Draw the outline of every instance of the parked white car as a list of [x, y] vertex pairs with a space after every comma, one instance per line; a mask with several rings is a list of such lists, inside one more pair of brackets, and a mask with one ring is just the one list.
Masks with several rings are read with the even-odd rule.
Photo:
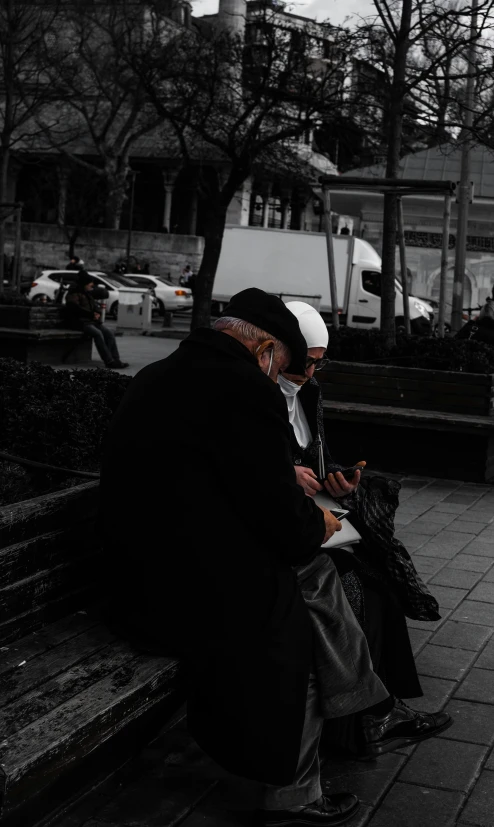
[[[33, 302], [41, 302], [45, 296], [48, 302], [54, 301], [62, 280], [65, 290], [77, 281], [78, 271], [44, 270], [32, 283], [28, 296]], [[143, 292], [144, 285], [138, 285], [128, 276], [113, 274], [109, 275], [100, 271], [87, 271], [94, 279], [94, 286], [103, 286], [108, 290], [109, 296], [106, 301], [107, 307], [107, 314], [116, 317], [118, 310], [119, 291], [122, 286], [127, 290], [135, 289], [135, 292]]]
[[177, 286], [167, 279], [163, 277], [154, 275], [129, 273], [125, 275], [139, 285], [153, 290], [157, 300], [160, 314], [163, 315], [165, 311], [175, 312], [179, 310], [188, 310], [192, 308], [193, 304], [193, 297], [192, 292], [189, 288]]

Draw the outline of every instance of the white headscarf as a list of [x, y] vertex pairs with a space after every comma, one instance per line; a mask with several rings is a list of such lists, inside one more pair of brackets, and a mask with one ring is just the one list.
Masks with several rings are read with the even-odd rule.
[[[318, 311], [310, 305], [304, 302], [294, 301], [285, 305], [298, 319], [300, 329], [307, 343], [307, 348], [320, 347], [326, 349], [329, 337], [326, 325]], [[304, 410], [297, 396], [302, 387], [279, 375], [278, 383], [285, 397], [287, 405], [290, 423], [293, 428], [298, 444], [304, 449], [312, 440], [312, 436]]]
[[325, 322], [317, 310], [306, 302], [295, 301], [286, 303], [286, 307], [297, 317], [300, 329], [307, 343], [307, 348], [327, 348], [329, 337], [328, 331]]

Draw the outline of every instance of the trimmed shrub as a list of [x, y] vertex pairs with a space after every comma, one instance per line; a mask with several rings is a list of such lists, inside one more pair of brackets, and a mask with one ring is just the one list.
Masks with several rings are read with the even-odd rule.
[[1, 293], [0, 294], [0, 305], [19, 306], [28, 306], [32, 305], [32, 301], [25, 295], [18, 293], [14, 292], [8, 289]]
[[383, 333], [373, 330], [358, 330], [350, 328], [342, 328], [337, 331], [329, 329], [328, 357], [333, 360], [420, 368], [449, 371], [462, 371], [472, 373], [494, 373], [494, 347], [483, 342], [465, 339], [451, 338], [438, 339], [413, 336], [398, 335], [396, 346], [388, 349]]
[[[72, 373], [35, 362], [25, 364], [13, 359], [0, 359], [0, 449], [21, 457], [71, 469], [97, 472], [99, 470], [105, 435], [112, 417], [131, 379], [105, 370], [79, 370]], [[12, 491], [17, 491], [17, 499], [23, 478], [27, 488], [24, 496], [34, 496], [44, 490], [65, 487], [64, 477], [43, 472], [19, 471], [18, 466], [15, 475], [11, 473], [4, 474], [0, 490], [0, 502], [11, 501]]]

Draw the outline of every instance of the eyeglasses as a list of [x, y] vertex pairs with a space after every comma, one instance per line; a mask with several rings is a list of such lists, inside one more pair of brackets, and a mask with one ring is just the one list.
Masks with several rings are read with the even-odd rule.
[[316, 372], [324, 369], [329, 365], [329, 360], [325, 357], [318, 358], [308, 357], [306, 361], [306, 370], [307, 370], [314, 366]]

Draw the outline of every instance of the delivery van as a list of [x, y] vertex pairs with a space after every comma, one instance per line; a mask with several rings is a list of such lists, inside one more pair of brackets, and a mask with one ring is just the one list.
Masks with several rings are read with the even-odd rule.
[[[298, 299], [312, 303], [329, 322], [332, 308], [330, 296], [326, 239], [325, 234], [242, 226], [226, 226], [213, 292], [213, 312], [221, 312], [234, 294], [248, 287], [258, 287], [287, 301]], [[380, 324], [381, 288], [381, 259], [372, 246], [365, 240], [351, 236], [333, 235], [333, 242], [337, 288], [338, 310], [341, 324], [362, 329], [378, 328]], [[412, 332], [430, 335], [433, 309], [422, 300], [409, 295], [410, 316]], [[397, 278], [395, 308], [397, 327], [404, 323], [402, 289]]]

